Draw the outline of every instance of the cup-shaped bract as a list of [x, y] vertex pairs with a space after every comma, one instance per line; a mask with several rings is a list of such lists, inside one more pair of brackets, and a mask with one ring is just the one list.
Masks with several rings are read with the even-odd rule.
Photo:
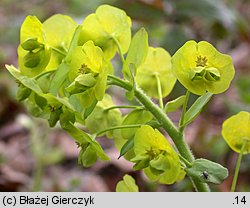
[[197, 42], [190, 40], [183, 45], [172, 57], [172, 64], [173, 70], [177, 78], [186, 89], [193, 93], [199, 95], [204, 95], [207, 91], [214, 94], [218, 94], [223, 92], [227, 90], [234, 76], [234, 67], [232, 63], [232, 59], [229, 55], [223, 54], [218, 51], [209, 43], [205, 41]]
[[157, 48], [149, 47], [148, 53], [146, 58], [144, 62], [139, 66], [137, 70], [135, 79], [137, 84], [150, 96], [156, 98], [158, 98], [157, 82], [157, 75], [160, 82], [162, 94], [163, 97], [166, 97], [172, 90], [176, 82], [176, 78], [172, 70], [171, 63], [171, 57], [167, 51], [162, 48]]
[[51, 52], [50, 48], [45, 45], [45, 36], [42, 24], [35, 16], [27, 16], [23, 23], [21, 27], [20, 34], [20, 44], [18, 48], [18, 62], [20, 70], [23, 75], [31, 77], [35, 76], [44, 70], [48, 64], [50, 60]]
[[123, 54], [127, 52], [131, 41], [131, 19], [126, 14], [123, 10], [107, 5], [102, 5], [97, 8], [96, 12], [87, 16], [84, 20], [82, 24], [82, 31], [80, 35], [78, 43], [81, 45], [90, 40], [94, 41], [95, 45], [101, 47], [105, 54], [105, 58], [110, 59], [114, 56], [117, 50], [117, 45], [115, 42], [116, 39], [119, 43]]
[[246, 141], [245, 149], [244, 147], [243, 154], [247, 154], [250, 153], [250, 113], [245, 111], [242, 111], [237, 114], [232, 116], [226, 120], [224, 122], [222, 128], [222, 133], [223, 137], [232, 150], [233, 150], [238, 153], [240, 153], [243, 145]]
[[57, 50], [52, 50], [50, 62], [46, 68], [46, 70], [52, 70], [56, 69], [63, 59], [68, 51], [74, 33], [77, 27], [77, 23], [70, 17], [66, 15], [59, 14], [55, 14], [49, 18], [44, 22], [43, 23], [43, 29], [46, 36], [46, 44], [52, 47]]
[[94, 45], [93, 41], [89, 40], [82, 46], [77, 46], [74, 50], [72, 54], [70, 66], [70, 70], [68, 76], [69, 80], [71, 83], [66, 89], [70, 94], [85, 93], [84, 95], [86, 103], [83, 105], [86, 107], [90, 106], [92, 102], [93, 98], [95, 98], [98, 100], [102, 100], [105, 92], [108, 69], [108, 63], [104, 60], [104, 56], [102, 51], [99, 47]]
[[152, 127], [147, 125], [143, 125], [142, 127], [138, 129], [135, 135], [134, 140], [134, 152], [136, 156], [131, 160], [136, 163], [133, 169], [143, 169], [146, 175], [152, 180], [158, 180], [160, 183], [171, 184], [178, 180], [181, 172], [181, 165], [180, 160], [177, 154], [171, 145], [161, 133], [157, 129], [153, 129]]

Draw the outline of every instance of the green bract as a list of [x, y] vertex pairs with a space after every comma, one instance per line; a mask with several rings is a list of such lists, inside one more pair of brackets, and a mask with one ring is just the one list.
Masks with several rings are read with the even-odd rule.
[[168, 52], [166, 51], [162, 48], [157, 48], [149, 47], [148, 53], [146, 59], [143, 64], [140, 65], [137, 70], [136, 77], [136, 81], [139, 86], [150, 96], [153, 97], [158, 98], [157, 83], [157, 79], [156, 75], [159, 78], [162, 90], [162, 96], [164, 97], [168, 95], [170, 93], [174, 86], [176, 81], [176, 78], [172, 70], [171, 65], [171, 58]]
[[222, 134], [225, 140], [230, 147], [236, 152], [240, 153], [242, 146], [246, 141], [246, 145], [244, 149], [243, 154], [247, 154], [250, 153], [250, 113], [245, 111], [242, 111], [237, 114], [231, 117], [224, 121], [222, 128]]
[[46, 70], [52, 70], [56, 69], [63, 59], [67, 53], [74, 33], [77, 26], [76, 22], [69, 17], [69, 16], [58, 14], [56, 14], [46, 20], [43, 24], [44, 34], [45, 32], [46, 38], [46, 44], [53, 48], [50, 61], [47, 67], [46, 66]]
[[[107, 110], [106, 109], [110, 107], [115, 106], [112, 99], [110, 95], [106, 94], [105, 95], [103, 99], [103, 100], [98, 103], [95, 108], [91, 114], [86, 120], [86, 126], [89, 130], [92, 133], [96, 133], [111, 127], [118, 126], [121, 124], [122, 118], [121, 112], [117, 109]], [[112, 137], [113, 135], [113, 131], [110, 131], [106, 132], [107, 137]]]
[[93, 40], [96, 45], [100, 46], [103, 50], [106, 58], [111, 59], [115, 54], [117, 50], [117, 45], [114, 41], [118, 41], [121, 47], [122, 53], [126, 53], [130, 44], [131, 38], [131, 20], [126, 14], [123, 10], [107, 5], [103, 5], [98, 7], [95, 13], [90, 15], [86, 17], [82, 24], [82, 30], [81, 34], [79, 38], [79, 45], [83, 44], [89, 40]]
[[129, 175], [126, 174], [123, 178], [123, 180], [119, 181], [116, 187], [116, 192], [138, 192], [139, 190], [138, 186], [137, 186], [133, 177]]
[[90, 106], [93, 102], [93, 99], [102, 100], [106, 87], [106, 83], [109, 64], [105, 62], [102, 50], [97, 46], [94, 45], [93, 41], [88, 41], [82, 46], [78, 46], [73, 50], [70, 66], [70, 70], [68, 76], [71, 83], [66, 89], [70, 94], [77, 94], [84, 100], [83, 105], [86, 107]]
[[38, 74], [44, 70], [48, 64], [50, 59], [51, 53], [51, 51], [49, 47], [45, 45], [45, 36], [42, 24], [35, 16], [27, 16], [27, 17], [23, 23], [21, 28], [20, 35], [20, 44], [18, 48], [18, 62], [20, 70], [22, 74], [27, 76], [32, 77]]
[[134, 151], [136, 156], [131, 160], [136, 163], [133, 168], [137, 170], [139, 169], [143, 169], [146, 175], [152, 180], [158, 180], [160, 183], [171, 184], [177, 181], [181, 172], [181, 165], [180, 160], [177, 154], [173, 148], [163, 135], [156, 129], [154, 130], [151, 126], [144, 125], [139, 129], [137, 130], [135, 135], [134, 142]]
[[22, 74], [31, 77], [38, 75], [41, 71], [55, 70], [61, 62], [67, 53], [72, 37], [77, 25], [70, 17], [63, 15], [58, 14], [53, 16], [46, 20], [43, 24], [34, 16], [28, 16], [23, 23], [21, 28], [20, 35], [20, 44], [18, 48], [18, 57], [19, 67]]
[[227, 90], [234, 76], [234, 69], [231, 57], [227, 55], [221, 53], [216, 50], [210, 43], [203, 41], [197, 43], [192, 40], [187, 42], [173, 55], [172, 60], [172, 66], [177, 78], [181, 83], [186, 88], [193, 93], [199, 95], [205, 94], [207, 91], [211, 93], [216, 94], [221, 93]]

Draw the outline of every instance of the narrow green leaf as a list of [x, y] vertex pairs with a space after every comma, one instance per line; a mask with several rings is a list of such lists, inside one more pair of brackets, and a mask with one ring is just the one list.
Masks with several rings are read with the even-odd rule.
[[7, 70], [11, 73], [12, 77], [13, 76], [20, 82], [25, 86], [35, 92], [39, 94], [40, 93], [42, 93], [42, 91], [37, 83], [35, 79], [26, 77], [27, 76], [23, 76], [18, 69], [17, 69], [12, 65], [6, 65]]
[[65, 60], [67, 61], [71, 61], [70, 60], [72, 56], [72, 52], [73, 53], [75, 48], [78, 46], [78, 42], [79, 36], [81, 32], [82, 28], [82, 25], [79, 25], [75, 30], [73, 37], [71, 41], [67, 56], [66, 56]]
[[202, 182], [207, 183], [221, 184], [228, 176], [228, 170], [219, 164], [205, 159], [198, 159], [193, 162], [192, 167], [188, 168], [185, 169], [186, 173], [191, 177], [193, 177]]
[[185, 100], [185, 95], [183, 95], [173, 100], [168, 102], [165, 106], [165, 112], [168, 113], [176, 111], [176, 110], [182, 106]]
[[211, 98], [213, 94], [209, 92], [207, 92], [207, 93], [199, 97], [189, 109], [186, 113], [184, 119], [184, 126], [185, 126], [194, 120], [198, 115], [201, 111], [202, 109], [208, 102]]
[[50, 93], [54, 95], [57, 95], [59, 89], [62, 85], [66, 78], [69, 71], [69, 67], [66, 63], [62, 63], [58, 68], [56, 71], [54, 76], [52, 80], [51, 79], [50, 89]]
[[116, 187], [116, 192], [138, 192], [139, 190], [138, 186], [137, 186], [133, 177], [131, 176], [126, 174], [123, 178], [123, 180], [118, 182], [117, 186]]
[[120, 151], [120, 155], [119, 155], [118, 159], [124, 155], [130, 150], [133, 148], [134, 144], [134, 138], [133, 137], [128, 140], [127, 141], [122, 147]]

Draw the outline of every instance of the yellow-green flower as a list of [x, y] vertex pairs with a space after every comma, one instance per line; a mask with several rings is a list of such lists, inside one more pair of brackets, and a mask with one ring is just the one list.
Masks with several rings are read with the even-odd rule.
[[230, 147], [236, 152], [240, 153], [242, 146], [246, 141], [246, 145], [244, 149], [243, 154], [247, 154], [250, 153], [250, 113], [245, 111], [242, 111], [237, 114], [231, 117], [224, 121], [222, 128], [222, 134], [225, 140]]
[[175, 182], [179, 179], [181, 172], [182, 174], [180, 160], [177, 154], [173, 148], [163, 135], [156, 129], [154, 129], [150, 126], [144, 125], [139, 129], [138, 129], [135, 135], [134, 140], [134, 151], [136, 156], [131, 160], [136, 163], [134, 167], [135, 170], [143, 169], [146, 175], [152, 180], [158, 180], [160, 183], [171, 184]]
[[158, 98], [157, 82], [157, 79], [159, 79], [161, 87], [162, 95], [164, 97], [168, 95], [172, 90], [175, 84], [176, 80], [176, 78], [172, 70], [171, 65], [171, 57], [167, 51], [162, 48], [157, 48], [149, 47], [148, 53], [146, 59], [143, 64], [140, 65], [137, 70], [136, 77], [136, 83], [150, 96], [156, 98]]
[[99, 47], [94, 45], [93, 41], [89, 40], [82, 46], [78, 46], [73, 50], [70, 66], [70, 70], [68, 75], [69, 81], [72, 83], [65, 89], [71, 94], [78, 94], [84, 101], [84, 107], [88, 107], [95, 101], [93, 99], [102, 100], [106, 89], [106, 84], [108, 69], [108, 63], [104, 61], [104, 56], [102, 51]]
[[221, 93], [227, 90], [234, 76], [234, 69], [231, 57], [228, 55], [223, 54], [217, 51], [210, 43], [203, 41], [197, 43], [192, 40], [187, 42], [173, 55], [172, 60], [172, 64], [173, 70], [177, 77], [183, 86], [193, 93], [199, 95], [205, 94], [207, 91], [211, 93], [216, 94]]
[[89, 40], [93, 40], [96, 45], [101, 47], [104, 52], [106, 58], [111, 59], [115, 54], [117, 50], [117, 46], [114, 40], [115, 38], [119, 42], [123, 54], [126, 53], [129, 47], [131, 39], [131, 19], [126, 14], [123, 10], [107, 5], [103, 5], [98, 7], [95, 13], [88, 15], [85, 19], [82, 24], [83, 28], [81, 34], [79, 38], [79, 44], [81, 45]]

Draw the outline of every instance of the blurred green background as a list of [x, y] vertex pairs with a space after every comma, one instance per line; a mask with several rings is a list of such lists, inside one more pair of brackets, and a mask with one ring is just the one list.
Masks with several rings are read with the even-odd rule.
[[[108, 4], [116, 6], [126, 11], [133, 21], [133, 33], [141, 27], [145, 27], [149, 34], [150, 45], [164, 47], [171, 55], [183, 44], [188, 40], [193, 39], [197, 41], [204, 40], [209, 41], [220, 51], [231, 55], [235, 66], [236, 75], [228, 91], [219, 95], [215, 95], [199, 117], [186, 130], [187, 139], [193, 151], [197, 158], [202, 157], [215, 161], [227, 167], [230, 174], [228, 179], [219, 186], [212, 186], [213, 191], [230, 191], [232, 177], [237, 157], [228, 147], [221, 136], [221, 124], [225, 119], [241, 110], [250, 111], [250, 0], [166, 0], [83, 0], [21, 0], [0, 0], [0, 7], [0, 191], [32, 191], [36, 190], [51, 191], [114, 191], [117, 181], [121, 179], [124, 173], [129, 173], [135, 177], [141, 191], [192, 191], [192, 187], [188, 179], [170, 186], [158, 185], [147, 180], [142, 173], [133, 172], [130, 164], [123, 160], [117, 160], [118, 153], [114, 148], [112, 141], [103, 139], [102, 145], [113, 159], [108, 163], [98, 163], [90, 169], [85, 169], [77, 164], [78, 149], [70, 137], [58, 128], [50, 129], [44, 121], [30, 117], [24, 106], [15, 100], [17, 85], [7, 72], [4, 65], [9, 64], [17, 65], [17, 56], [16, 49], [19, 43], [19, 28], [27, 15], [35, 15], [42, 21], [54, 14], [59, 13], [69, 15], [80, 24], [85, 16], [93, 12], [100, 4]], [[243, 158], [237, 191], [250, 191], [250, 156], [246, 155]], [[185, 93], [184, 89], [178, 82], [172, 93], [166, 98], [165, 102]], [[123, 99], [119, 92], [114, 91], [115, 100], [122, 103]], [[180, 115], [180, 111], [170, 115], [173, 120], [177, 122]], [[194, 101], [196, 97], [193, 95], [190, 102]], [[114, 62], [115, 67], [120, 65]]]

